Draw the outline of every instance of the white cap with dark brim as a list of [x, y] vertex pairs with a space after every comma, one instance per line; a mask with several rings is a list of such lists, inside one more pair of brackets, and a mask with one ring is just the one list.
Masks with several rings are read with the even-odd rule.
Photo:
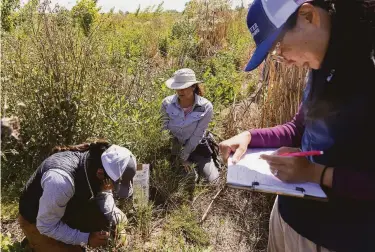
[[130, 162], [132, 154], [127, 148], [116, 145], [112, 145], [106, 150], [105, 150], [101, 156], [102, 163], [106, 173], [115, 183], [115, 188], [119, 188], [118, 195], [120, 198], [124, 198], [129, 195], [125, 195], [129, 190], [128, 185], [122, 185], [120, 180], [129, 163], [136, 166], [136, 164], [132, 164], [135, 162]]

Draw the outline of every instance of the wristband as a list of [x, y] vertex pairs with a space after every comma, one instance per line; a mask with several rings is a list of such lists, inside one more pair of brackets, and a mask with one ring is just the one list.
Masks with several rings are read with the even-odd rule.
[[321, 174], [320, 181], [320, 186], [323, 187], [324, 187], [323, 183], [324, 175], [328, 167], [329, 166], [325, 166]]

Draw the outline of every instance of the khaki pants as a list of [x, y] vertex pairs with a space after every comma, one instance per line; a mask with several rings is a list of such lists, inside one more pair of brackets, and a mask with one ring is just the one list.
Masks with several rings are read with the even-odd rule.
[[84, 251], [82, 247], [77, 245], [69, 245], [46, 236], [41, 234], [38, 230], [35, 224], [31, 224], [20, 215], [18, 217], [18, 221], [22, 230], [27, 238], [29, 242], [29, 246], [33, 251], [38, 252], [80, 252]]
[[316, 244], [300, 235], [295, 231], [284, 221], [280, 215], [278, 208], [278, 200], [276, 199], [272, 210], [270, 218], [269, 229], [268, 252], [333, 252], [325, 248], [317, 245]]

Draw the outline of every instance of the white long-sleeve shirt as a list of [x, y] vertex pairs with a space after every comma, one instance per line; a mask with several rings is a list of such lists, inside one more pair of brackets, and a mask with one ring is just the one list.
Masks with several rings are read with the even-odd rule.
[[67, 204], [74, 194], [74, 183], [69, 175], [64, 171], [56, 169], [52, 169], [43, 174], [41, 181], [41, 185], [43, 190], [43, 193], [39, 201], [39, 207], [36, 224], [37, 228], [41, 234], [63, 242], [67, 244], [80, 245], [89, 243], [88, 242], [89, 233], [80, 232], [79, 230], [70, 228], [67, 224], [63, 223], [61, 219], [64, 215]]

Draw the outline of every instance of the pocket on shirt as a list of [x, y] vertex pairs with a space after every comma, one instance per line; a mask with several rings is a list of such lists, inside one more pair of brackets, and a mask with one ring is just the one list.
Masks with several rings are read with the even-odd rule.
[[207, 110], [206, 109], [204, 106], [197, 106], [194, 108], [194, 112], [198, 112], [203, 113]]
[[179, 111], [172, 109], [167, 109], [167, 111], [166, 111], [170, 119], [175, 119], [179, 117]]
[[201, 112], [191, 112], [188, 116], [187, 120], [190, 122], [194, 122], [198, 121], [204, 117], [205, 115], [205, 113]]
[[169, 118], [168, 128], [173, 131], [173, 127], [180, 125], [182, 121], [182, 118], [180, 116], [179, 111], [172, 109], [167, 109], [167, 113]]
[[178, 118], [179, 113], [175, 112], [169, 112], [168, 114], [170, 118], [175, 119], [173, 118]]

